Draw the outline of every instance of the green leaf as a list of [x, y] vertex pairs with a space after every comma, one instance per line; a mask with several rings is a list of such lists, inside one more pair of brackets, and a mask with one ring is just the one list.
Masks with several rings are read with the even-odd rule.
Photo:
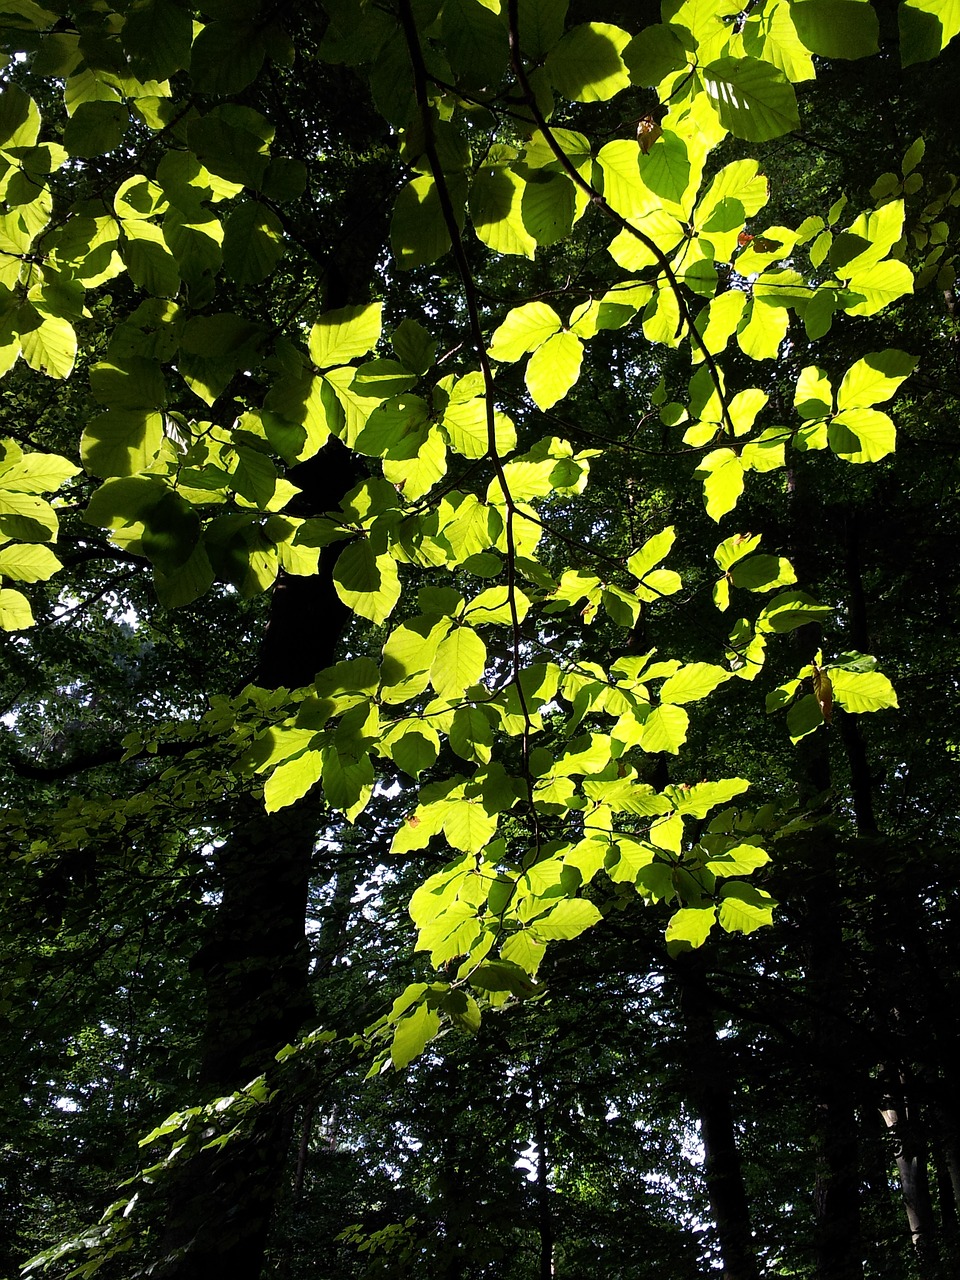
[[398, 396], [382, 403], [372, 413], [354, 441], [354, 449], [370, 456], [387, 456], [391, 458], [407, 458], [422, 444], [429, 419], [428, 409], [425, 401], [415, 396]]
[[425, 1004], [420, 1004], [397, 1024], [390, 1050], [394, 1067], [398, 1072], [422, 1054], [427, 1045], [438, 1033], [440, 1024], [440, 1014]]
[[471, 1035], [475, 1035], [479, 1030], [481, 1023], [481, 1016], [479, 1007], [474, 999], [461, 989], [450, 992], [443, 1002], [443, 1009], [448, 1015], [454, 1024]]
[[745, 778], [730, 778], [716, 781], [668, 787], [665, 792], [678, 813], [691, 815], [698, 818], [704, 818], [709, 810], [719, 804], [726, 804], [731, 799], [747, 790], [751, 786]]
[[390, 450], [383, 464], [384, 477], [399, 489], [408, 500], [414, 501], [422, 497], [446, 474], [447, 466], [446, 446], [442, 433], [435, 427], [425, 427], [407, 437], [402, 446]]
[[646, 575], [664, 559], [672, 547], [676, 536], [674, 527], [670, 526], [646, 540], [641, 548], [630, 556], [627, 563], [629, 571], [642, 582]]
[[467, 706], [456, 709], [448, 735], [448, 739], [451, 749], [463, 759], [487, 763], [491, 755], [491, 747], [494, 740], [493, 729], [489, 716], [479, 707]]
[[707, 870], [718, 877], [737, 875], [747, 875], [770, 862], [770, 856], [762, 848], [750, 843], [740, 843], [708, 859], [705, 864]]
[[727, 571], [735, 564], [756, 549], [761, 540], [761, 535], [739, 534], [728, 538], [718, 545], [714, 554], [714, 558], [719, 568], [723, 571]]
[[494, 12], [480, 0], [444, 0], [441, 23], [446, 52], [459, 83], [466, 87], [494, 89], [499, 83], [509, 59], [507, 29]]
[[551, 336], [537, 349], [528, 362], [525, 377], [526, 384], [532, 398], [539, 408], [544, 412], [551, 408], [565, 396], [578, 379], [583, 356], [583, 345], [575, 333], [563, 332]]
[[435, 617], [413, 618], [394, 630], [384, 646], [381, 677], [384, 688], [383, 700], [389, 703], [403, 701], [427, 687], [429, 670], [440, 642], [450, 629], [451, 621], [445, 618], [438, 621]]
[[623, 60], [627, 67], [633, 84], [654, 89], [665, 77], [687, 65], [688, 55], [683, 43], [676, 32], [669, 25], [655, 24], [645, 28], [633, 37], [622, 53]]
[[568, 175], [542, 171], [532, 171], [527, 180], [521, 202], [521, 211], [524, 228], [540, 246], [549, 246], [568, 236], [577, 217], [578, 192]]
[[547, 304], [540, 302], [533, 302], [512, 309], [494, 333], [489, 348], [489, 356], [498, 362], [511, 363], [519, 359], [525, 354], [535, 350], [561, 329], [561, 322], [556, 312]]
[[[453, 449], [464, 457], [476, 459], [486, 456], [489, 448], [489, 431], [487, 419], [487, 401], [483, 397], [464, 401], [452, 401], [445, 410], [442, 422]], [[498, 454], [502, 457], [512, 452], [516, 445], [516, 432], [511, 420], [495, 409], [493, 416], [494, 422], [494, 443]]]
[[698, 472], [705, 473], [704, 486], [707, 513], [716, 521], [735, 507], [744, 487], [744, 472], [740, 459], [732, 449], [721, 448], [705, 456], [697, 468]]
[[180, 274], [178, 265], [159, 228], [143, 219], [124, 221], [123, 226], [123, 237], [121, 241], [121, 252], [131, 278], [135, 284], [157, 297], [175, 297], [180, 287]]
[[321, 751], [307, 749], [297, 756], [282, 763], [273, 770], [264, 786], [264, 799], [267, 812], [275, 812], [301, 799], [321, 779], [323, 755]]
[[201, 117], [190, 120], [187, 133], [188, 143], [201, 161], [211, 172], [234, 183], [258, 189], [268, 164], [266, 152], [267, 142], [272, 135], [272, 128], [263, 117], [253, 109], [232, 104], [222, 104]]
[[[344, 413], [334, 389], [326, 379], [307, 373], [295, 377], [282, 378], [272, 386], [265, 400], [265, 410], [286, 421], [275, 424], [265, 414], [265, 427], [268, 438], [285, 458], [304, 460], [313, 456], [324, 445], [331, 434], [341, 434], [344, 422]], [[296, 425], [297, 431], [286, 430], [287, 423]]]
[[960, 31], [960, 0], [907, 0], [900, 5], [898, 13], [901, 47], [901, 60], [904, 67], [935, 58]]
[[262, 203], [247, 200], [237, 205], [223, 224], [223, 265], [226, 276], [243, 287], [258, 284], [270, 275], [284, 253], [282, 226], [276, 215]]
[[486, 647], [477, 633], [470, 627], [460, 626], [453, 629], [439, 644], [430, 672], [430, 681], [439, 696], [452, 699], [462, 697], [466, 689], [482, 680], [486, 662]]
[[65, 319], [55, 316], [45, 316], [37, 327], [20, 333], [20, 339], [23, 357], [32, 368], [51, 377], [61, 379], [67, 378], [72, 371], [77, 351], [77, 337], [72, 325]]
[[134, 72], [140, 80], [165, 80], [175, 72], [186, 68], [190, 61], [193, 33], [190, 13], [174, 0], [135, 0], [128, 10], [122, 31], [121, 38]]
[[518, 0], [518, 28], [521, 49], [531, 62], [538, 63], [559, 40], [563, 33], [568, 0]]
[[324, 369], [339, 365], [372, 351], [380, 338], [382, 323], [382, 303], [374, 303], [370, 305], [347, 307], [322, 315], [311, 329], [309, 343], [311, 359], [319, 368]]
[[828, 442], [832, 451], [851, 463], [876, 462], [894, 451], [896, 442], [896, 429], [891, 419], [879, 410], [868, 409], [852, 409], [836, 415], [828, 427]]
[[56, 513], [49, 503], [32, 495], [12, 489], [0, 488], [0, 535], [32, 542], [55, 541], [58, 529], [58, 521]]
[[417, 320], [408, 317], [404, 319], [391, 336], [391, 342], [398, 358], [404, 366], [421, 375], [425, 373], [432, 367], [436, 355], [437, 343]]
[[147, 410], [161, 407], [166, 404], [166, 390], [161, 366], [158, 361], [131, 356], [116, 363], [101, 363], [93, 366], [90, 372], [90, 382], [92, 394], [102, 404], [112, 409], [125, 410]]
[[[431, 175], [415, 177], [403, 187], [398, 196], [392, 218], [390, 236], [392, 249], [399, 269], [407, 270], [434, 262], [449, 250], [451, 241], [435, 182]], [[454, 204], [458, 225], [462, 225], [465, 191], [463, 179], [447, 179], [452, 193], [460, 195]]]
[[[905, 262], [889, 259], [851, 272], [848, 280], [850, 291], [861, 300], [843, 306], [847, 314], [855, 316], [871, 316], [900, 298], [913, 292], [915, 277]], [[837, 275], [842, 275], [846, 269], [841, 269]]]
[[129, 112], [125, 103], [119, 102], [94, 101], [82, 103], [67, 123], [63, 137], [64, 145], [72, 157], [90, 158], [111, 152], [120, 146], [129, 123]]
[[721, 684], [732, 678], [732, 674], [720, 667], [707, 663], [692, 663], [684, 666], [665, 681], [659, 693], [662, 703], [682, 704], [699, 700], [707, 696]]
[[34, 625], [34, 620], [28, 599], [21, 592], [3, 587], [0, 591], [0, 630], [11, 631], [26, 629]]
[[630, 41], [630, 35], [621, 28], [607, 23], [593, 22], [572, 27], [550, 52], [546, 60], [546, 70], [552, 85], [566, 98], [579, 102], [606, 101], [630, 85], [630, 76], [622, 55]]
[[546, 945], [533, 936], [530, 929], [523, 929], [509, 936], [501, 948], [500, 953], [503, 960], [516, 964], [531, 977], [535, 976], [546, 951]]
[[463, 610], [463, 618], [474, 626], [486, 624], [512, 625], [514, 609], [519, 622], [525, 617], [530, 607], [530, 601], [522, 591], [514, 585], [512, 591], [506, 586], [494, 586], [486, 589], [467, 603]]
[[525, 972], [518, 964], [505, 960], [493, 960], [484, 963], [470, 973], [469, 978], [470, 983], [479, 990], [498, 992], [509, 992], [520, 997], [528, 996], [538, 989]]
[[823, 419], [829, 415], [833, 406], [833, 391], [829, 379], [823, 370], [815, 366], [807, 366], [800, 372], [794, 396], [794, 403], [800, 416], [809, 420]]
[[81, 457], [85, 468], [90, 474], [102, 477], [135, 475], [147, 469], [158, 455], [164, 438], [162, 413], [131, 410], [111, 410], [90, 421], [84, 429], [80, 444]]
[[40, 131], [41, 121], [40, 113], [35, 103], [19, 86], [12, 82], [4, 84], [4, 90], [0, 102], [0, 145], [5, 148], [18, 147], [32, 147], [36, 142]]
[[787, 726], [791, 740], [794, 744], [818, 728], [824, 721], [823, 712], [818, 700], [814, 694], [810, 693], [805, 695], [791, 706], [786, 716]]
[[358, 759], [344, 752], [338, 747], [326, 747], [323, 751], [323, 772], [322, 779], [324, 796], [329, 806], [343, 811], [349, 822], [353, 821], [366, 805], [371, 795], [374, 781], [374, 773], [370, 756], [363, 752]]
[[563, 900], [548, 913], [533, 920], [530, 927], [534, 937], [544, 941], [573, 939], [602, 920], [602, 914], [593, 903], [583, 898]]
[[829, 59], [855, 59], [872, 55], [879, 51], [879, 20], [873, 6], [860, 0], [795, 0], [790, 6], [790, 16], [804, 45], [814, 53]]
[[[842, 411], [872, 406], [891, 398], [904, 380], [913, 372], [917, 363], [917, 358], [897, 349], [889, 349], [884, 351], [871, 353], [855, 363], [845, 374], [837, 394], [837, 408]], [[851, 0], [853, 4], [861, 0]]]
[[851, 671], [838, 667], [830, 667], [829, 673], [834, 699], [850, 712], [861, 713], [899, 706], [896, 693], [889, 679], [877, 671], [859, 672]]
[[415, 777], [435, 763], [438, 755], [438, 738], [435, 730], [426, 724], [405, 733], [400, 737], [390, 742], [390, 752], [395, 763], [405, 772]]
[[63, 566], [51, 549], [41, 544], [17, 543], [0, 547], [0, 576], [27, 582], [33, 582], [47, 580]]
[[376, 555], [369, 541], [365, 539], [348, 544], [338, 555], [333, 575], [336, 592], [342, 601], [357, 614], [379, 624], [389, 616], [400, 597], [400, 583], [396, 563], [389, 555]]
[[691, 177], [691, 164], [685, 141], [672, 131], [665, 130], [645, 155], [641, 154], [639, 161], [640, 176], [645, 186], [652, 192], [664, 199], [677, 205], [683, 205], [688, 197]]
[[239, 20], [236, 15], [223, 20], [207, 23], [193, 41], [190, 70], [192, 78], [203, 93], [213, 96], [235, 96], [255, 80], [263, 63], [266, 52], [259, 24]]
[[767, 591], [779, 586], [789, 585], [796, 582], [796, 575], [789, 561], [782, 557], [759, 555], [742, 560], [733, 567], [730, 577], [734, 586], [756, 592]]
[[772, 924], [774, 903], [769, 894], [743, 882], [737, 881], [724, 884], [720, 890], [721, 901], [718, 916], [721, 927], [728, 932], [739, 932], [748, 934], [760, 927]]
[[489, 814], [480, 802], [471, 800], [457, 800], [449, 805], [443, 820], [443, 831], [452, 847], [467, 853], [479, 853], [492, 839], [497, 829], [497, 819], [495, 814]]
[[714, 906], [681, 908], [672, 915], [665, 931], [665, 937], [668, 944], [672, 944], [670, 951], [672, 955], [684, 950], [700, 948], [706, 940], [716, 920], [717, 912]]
[[[17, 449], [14, 457], [6, 462], [0, 462], [0, 491], [9, 490], [25, 494], [36, 494], [54, 492], [67, 480], [79, 473], [79, 468], [64, 458], [54, 454], [36, 452], [23, 454]], [[0, 441], [0, 449], [12, 443]]]
[[505, 164], [487, 162], [476, 174], [471, 185], [469, 206], [472, 224], [479, 239], [496, 253], [533, 258], [537, 247], [536, 239], [527, 231], [523, 218], [523, 196], [526, 185], [521, 177]]
[[749, 305], [746, 322], [738, 328], [738, 344], [743, 352], [753, 359], [776, 359], [789, 328], [790, 314], [786, 308], [767, 304], [755, 297]]
[[777, 633], [784, 633], [812, 622], [822, 623], [834, 612], [831, 608], [817, 604], [810, 596], [802, 591], [782, 592], [764, 607], [757, 624], [758, 630]]
[[686, 738], [689, 722], [689, 718], [681, 706], [666, 704], [652, 710], [640, 727], [639, 744], [644, 751], [651, 753], [666, 752], [676, 755]]
[[705, 90], [724, 127], [736, 137], [752, 141], [765, 141], [799, 128], [799, 118], [795, 91], [782, 72], [768, 63], [749, 57], [739, 59], [726, 57], [710, 63], [702, 73]]

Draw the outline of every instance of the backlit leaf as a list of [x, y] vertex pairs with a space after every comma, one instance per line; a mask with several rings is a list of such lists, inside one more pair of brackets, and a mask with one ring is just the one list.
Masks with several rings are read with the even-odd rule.
[[782, 72], [768, 63], [750, 57], [740, 58], [725, 57], [710, 63], [702, 72], [705, 90], [722, 123], [734, 136], [752, 141], [765, 141], [799, 128], [799, 119], [795, 91]]

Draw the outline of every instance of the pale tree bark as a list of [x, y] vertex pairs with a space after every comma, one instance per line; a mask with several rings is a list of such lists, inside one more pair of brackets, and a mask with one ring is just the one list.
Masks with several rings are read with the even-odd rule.
[[908, 1100], [907, 1082], [901, 1072], [891, 1067], [885, 1067], [882, 1076], [884, 1091], [880, 1111], [892, 1142], [906, 1217], [922, 1280], [937, 1280], [940, 1274], [940, 1262], [936, 1227], [929, 1187], [926, 1146], [914, 1106]]

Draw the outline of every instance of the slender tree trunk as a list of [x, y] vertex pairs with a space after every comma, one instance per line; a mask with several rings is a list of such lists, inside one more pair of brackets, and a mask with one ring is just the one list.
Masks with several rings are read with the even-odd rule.
[[[816, 1167], [814, 1195], [817, 1280], [863, 1280], [863, 1252], [860, 1211], [860, 1165], [857, 1110], [858, 1067], [851, 1036], [848, 962], [843, 933], [843, 915], [837, 839], [830, 821], [832, 807], [829, 727], [799, 742], [797, 749], [797, 778], [800, 804], [821, 816], [824, 822], [806, 835], [800, 851], [807, 868], [805, 943], [808, 988], [815, 1013], [810, 1031], [814, 1063], [810, 1099]], [[806, 492], [802, 473], [792, 470], [788, 473], [791, 531], [791, 557], [801, 582], [813, 585], [817, 579], [815, 552], [806, 536], [817, 495]], [[819, 631], [804, 626], [795, 633], [794, 646], [803, 663], [820, 645]]]
[[842, 930], [834, 837], [828, 829], [812, 832], [806, 844], [812, 873], [807, 893], [807, 975], [815, 1015], [811, 1031], [815, 1061], [812, 1095], [817, 1170], [814, 1194], [818, 1280], [863, 1280], [863, 1260], [860, 1218], [860, 1158], [857, 1125], [857, 1081], [859, 1072], [848, 1022], [849, 1008], [846, 955]]
[[[936, 1278], [940, 1273], [939, 1243], [928, 1178], [926, 1143], [922, 1133], [918, 1107], [910, 1097], [903, 1068], [887, 1062], [880, 1073], [885, 1088], [880, 1112], [893, 1142], [904, 1209], [922, 1277]], [[896, 922], [896, 940], [906, 949], [913, 990], [907, 993], [913, 1017], [927, 1034], [906, 1034], [910, 1056], [934, 1052], [935, 1035], [932, 1027], [923, 1027], [925, 1000], [917, 999], [920, 974], [929, 963], [921, 924], [916, 920], [917, 904], [909, 888], [890, 902], [890, 889], [881, 885], [877, 892], [889, 919]], [[841, 712], [839, 726], [850, 777], [850, 785], [859, 842], [865, 842], [867, 857], [876, 849], [880, 833], [874, 807], [873, 774], [858, 717]], [[870, 648], [866, 599], [863, 585], [860, 523], [855, 512], [844, 513], [845, 565], [851, 637], [855, 650], [866, 651]], [[896, 1036], [898, 995], [893, 995], [887, 1020]], [[922, 1068], [923, 1075], [936, 1075], [935, 1065], [928, 1060]]]
[[953, 1182], [952, 1171], [948, 1161], [944, 1145], [934, 1136], [931, 1146], [936, 1179], [941, 1237], [944, 1245], [944, 1255], [949, 1258], [956, 1253], [960, 1239], [960, 1224], [958, 1220], [956, 1200], [956, 1189]]
[[930, 1195], [927, 1166], [927, 1152], [914, 1107], [908, 1100], [905, 1081], [901, 1073], [887, 1066], [883, 1071], [884, 1095], [881, 1106], [881, 1114], [893, 1140], [895, 1157], [906, 1216], [922, 1280], [935, 1280], [941, 1272], [935, 1220]]
[[720, 1243], [724, 1280], [758, 1280], [759, 1273], [733, 1115], [731, 1070], [725, 1046], [717, 1037], [709, 992], [700, 954], [678, 956], [675, 967], [680, 989], [680, 1007], [685, 1039], [684, 1048], [690, 1097], [698, 1116], [704, 1151], [704, 1172], [707, 1191]]
[[539, 1250], [538, 1280], [552, 1280], [554, 1273], [554, 1234], [549, 1182], [549, 1164], [546, 1120], [539, 1077], [535, 1071], [532, 1084], [531, 1095], [537, 1151], [536, 1180], [538, 1216]]

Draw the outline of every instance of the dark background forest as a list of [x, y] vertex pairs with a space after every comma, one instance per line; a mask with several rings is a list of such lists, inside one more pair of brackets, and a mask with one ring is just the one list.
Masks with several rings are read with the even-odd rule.
[[[141, 1189], [148, 1234], [199, 1211], [215, 1224], [195, 1263], [156, 1272], [187, 1277], [219, 1264], [244, 1277], [244, 1215], [265, 1217], [265, 1276], [593, 1279], [810, 1277], [819, 1280], [945, 1280], [960, 1268], [960, 855], [957, 818], [960, 315], [953, 286], [936, 275], [877, 317], [843, 317], [811, 353], [801, 324], [764, 370], [764, 388], [786, 414], [798, 371], [812, 360], [839, 372], [868, 350], [904, 348], [920, 363], [896, 399], [897, 452], [863, 468], [810, 452], [785, 474], [753, 476], [738, 510], [738, 527], [763, 532], [763, 549], [789, 557], [800, 583], [831, 604], [830, 649], [877, 655], [900, 705], [864, 719], [845, 713], [793, 746], [780, 713], [763, 715], [753, 683], [732, 681], [693, 725], [681, 754], [651, 761], [655, 784], [738, 774], [752, 780], [751, 806], [778, 814], [760, 884], [778, 903], [773, 925], [746, 935], [713, 933], [701, 949], [670, 955], [657, 907], [625, 895], [588, 936], [549, 949], [534, 997], [489, 1010], [476, 1037], [448, 1032], [404, 1071], [368, 1075], [371, 1056], [360, 1035], [411, 982], [432, 980], [406, 909], [412, 892], [443, 857], [390, 858], [390, 834], [410, 804], [411, 779], [394, 765], [354, 823], [313, 795], [269, 822], [218, 746], [160, 726], [192, 725], [248, 685], [295, 688], [328, 662], [362, 653], [370, 625], [347, 616], [326, 580], [288, 577], [271, 599], [219, 585], [195, 602], [165, 609], [139, 559], [81, 520], [88, 479], [81, 475], [61, 514], [61, 574], [30, 589], [37, 626], [2, 638], [0, 759], [5, 806], [1, 1013], [0, 1274], [13, 1278], [28, 1258], [94, 1224], [152, 1150], [137, 1144], [170, 1114], [241, 1087], [304, 1029], [327, 1028], [338, 1036], [298, 1062], [271, 1131], [244, 1131], [196, 1173], [151, 1204], [149, 1179]], [[307, 187], [281, 208], [286, 256], [264, 286], [231, 285], [231, 304], [278, 325], [305, 293], [329, 308], [381, 297], [392, 317], [419, 316], [454, 367], [466, 336], [454, 258], [400, 273], [383, 251], [404, 162], [362, 76], [317, 55], [327, 20], [309, 5], [291, 5], [282, 22], [295, 52], [239, 95], [275, 125], [274, 151], [304, 164]], [[715, 528], [653, 398], [681, 357], [625, 327], [592, 338], [593, 370], [552, 413], [538, 415], [513, 368], [497, 381], [521, 432], [546, 415], [548, 430], [605, 453], [584, 494], [549, 501], [572, 546], [619, 557], [665, 523], [684, 528], [673, 561], [685, 590], [647, 606], [635, 637], [602, 617], [587, 631], [569, 613], [554, 616], [549, 644], [589, 662], [653, 648], [708, 662], [729, 627], [710, 606]], [[801, 129], [754, 148], [730, 138], [722, 160], [757, 153], [772, 190], [763, 225], [796, 224], [847, 194], [854, 209], [922, 136], [918, 206], [956, 183], [958, 52], [902, 69], [882, 4], [880, 54], [856, 61], [818, 59], [818, 79], [800, 85]], [[234, 989], [210, 977], [224, 955], [224, 903], [301, 891], [275, 882], [267, 851], [308, 839], [306, 1005], [287, 1002], [286, 975], [267, 948], [256, 1026], [237, 1020]], [[491, 256], [467, 241], [487, 316], [509, 299], [606, 287], [618, 274], [590, 218], [531, 260]], [[87, 378], [45, 379], [20, 362], [0, 386], [0, 436], [75, 457], [89, 402]], [[308, 512], [332, 509], [356, 477], [354, 462], [328, 450], [290, 472]], [[90, 297], [78, 370], [102, 357], [105, 334], [137, 305], [136, 285], [123, 275]], [[590, 110], [592, 136], [609, 137], [650, 110], [651, 91], [636, 87]], [[639, 4], [572, 3], [568, 21], [607, 21], [633, 30], [659, 18]], [[809, 625], [782, 639], [764, 689], [790, 677], [820, 643]], [[58, 175], [91, 200], [115, 156]], [[48, 86], [29, 57], [11, 73], [58, 119]], [[252, 1209], [244, 1170], [261, 1162], [278, 1200]], [[245, 840], [247, 882], [236, 887], [220, 852]], [[136, 1244], [104, 1262], [103, 1276], [137, 1275]], [[736, 350], [727, 356], [731, 379], [752, 363]], [[252, 393], [239, 373], [229, 393], [240, 404]]]

